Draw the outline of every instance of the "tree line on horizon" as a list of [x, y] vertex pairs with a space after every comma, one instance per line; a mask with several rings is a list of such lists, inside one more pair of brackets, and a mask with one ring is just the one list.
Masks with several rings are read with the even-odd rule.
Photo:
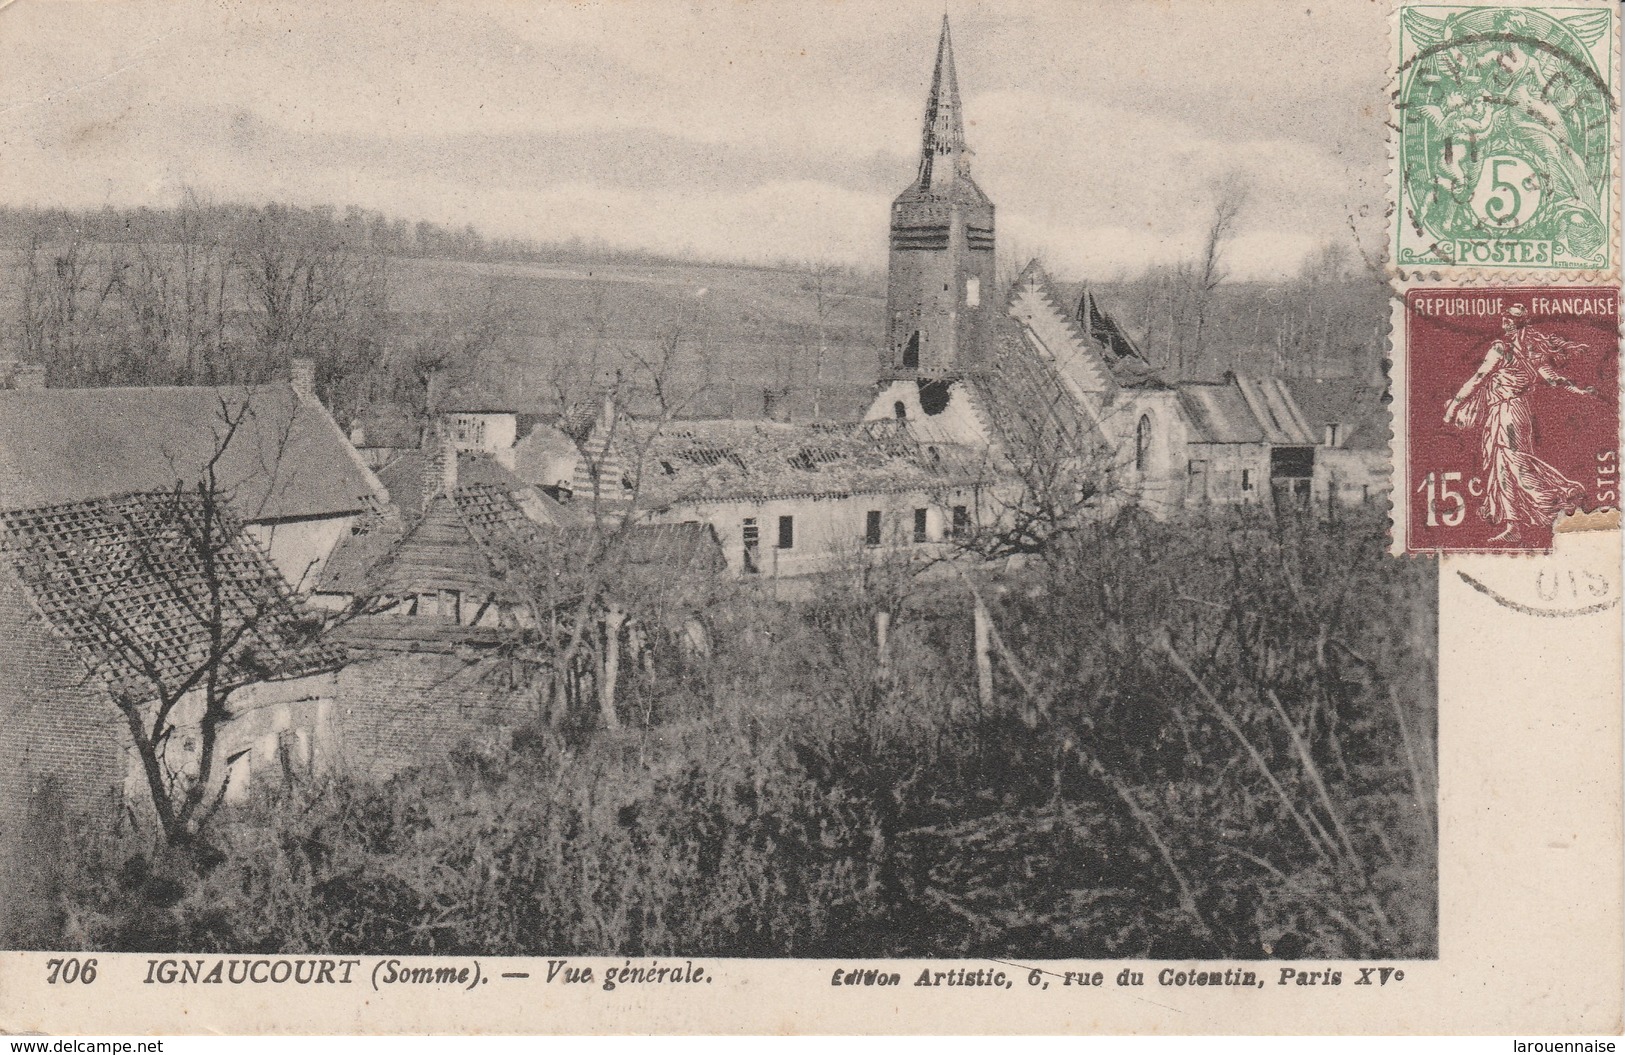
[[[427, 416], [433, 377], [451, 372], [477, 376], [483, 355], [515, 346], [513, 288], [495, 275], [471, 292], [435, 296], [403, 309], [398, 276], [416, 260], [699, 265], [698, 261], [586, 243], [488, 238], [471, 225], [458, 229], [356, 207], [221, 204], [189, 194], [174, 207], [78, 211], [0, 206], [0, 250], [8, 250], [14, 291], [6, 353], [45, 365], [51, 386], [254, 383], [283, 377], [294, 354], [316, 359], [319, 390], [342, 422], [381, 401]], [[1214, 378], [1228, 370], [1257, 374], [1378, 378], [1384, 340], [1386, 290], [1345, 247], [1330, 243], [1306, 259], [1296, 277], [1276, 284], [1229, 282], [1223, 252], [1239, 206], [1219, 200], [1203, 254], [1094, 285], [1095, 292], [1151, 363], [1171, 378]], [[817, 333], [797, 343], [820, 364], [809, 375], [825, 384], [840, 378], [824, 375], [831, 305], [855, 297], [883, 297], [883, 276], [825, 261], [803, 261], [758, 269], [786, 271], [791, 296], [805, 296]]]

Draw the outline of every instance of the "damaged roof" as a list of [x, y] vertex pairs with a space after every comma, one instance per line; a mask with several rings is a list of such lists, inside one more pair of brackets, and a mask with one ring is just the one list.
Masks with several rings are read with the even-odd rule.
[[531, 523], [511, 493], [491, 483], [460, 483], [452, 496], [437, 495], [424, 507], [420, 490], [410, 516], [361, 518], [350, 535], [342, 538], [324, 566], [317, 587], [318, 592], [357, 595], [393, 595], [448, 590], [476, 593], [497, 593], [502, 583], [488, 546], [495, 535], [529, 530]]
[[902, 422], [883, 421], [849, 425], [796, 425], [756, 420], [698, 420], [667, 423], [658, 427], [642, 422], [627, 423], [628, 439], [621, 463], [641, 467], [638, 491], [640, 505], [656, 509], [688, 501], [916, 491], [973, 482], [979, 460], [966, 448], [946, 444], [928, 445], [917, 442]]
[[565, 533], [566, 542], [589, 554], [593, 546], [601, 546], [606, 559], [618, 559], [631, 568], [641, 568], [658, 575], [697, 571], [719, 573], [727, 568], [718, 537], [710, 525], [702, 522], [654, 523], [627, 523], [618, 530], [599, 532], [589, 528], [574, 528]]
[[556, 428], [565, 435], [578, 443], [583, 441], [596, 423], [604, 406], [599, 399], [577, 401], [570, 404], [560, 416], [555, 424]]
[[[414, 448], [399, 452], [378, 470], [378, 478], [388, 491], [391, 502], [406, 519], [413, 519], [421, 513], [426, 476], [437, 453], [431, 449]], [[487, 454], [476, 452], [458, 452], [457, 481], [459, 488], [480, 485], [487, 485], [528, 498], [533, 489]]]
[[196, 485], [217, 453], [217, 487], [228, 498], [236, 516], [247, 522], [342, 515], [368, 508], [379, 495], [377, 482], [319, 401], [301, 399], [290, 385], [283, 383], [252, 386], [0, 390], [0, 505], [18, 510], [144, 491], [167, 491]]
[[1097, 433], [1092, 417], [1062, 378], [1053, 360], [1039, 353], [1028, 342], [1027, 330], [1016, 320], [1002, 316], [995, 319], [996, 369], [976, 378], [973, 395], [976, 406], [1008, 451], [1034, 455], [1065, 451], [1078, 456], [1091, 448]]
[[[341, 649], [317, 641], [321, 622], [300, 606], [286, 583], [240, 525], [192, 491], [134, 493], [68, 504], [0, 511], [0, 555], [46, 620], [65, 638], [112, 691], [150, 698], [187, 689], [210, 658], [211, 628], [217, 621], [233, 644], [219, 667], [226, 683], [234, 687], [254, 681], [295, 677], [339, 667], [345, 658]], [[214, 618], [211, 578], [219, 583], [219, 619]]]

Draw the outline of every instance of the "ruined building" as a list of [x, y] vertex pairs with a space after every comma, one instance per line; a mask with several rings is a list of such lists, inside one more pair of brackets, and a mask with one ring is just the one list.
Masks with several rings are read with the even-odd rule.
[[1243, 504], [1316, 497], [1366, 498], [1380, 482], [1369, 478], [1349, 483], [1360, 467], [1346, 455], [1337, 456], [1341, 483], [1328, 471], [1323, 451], [1331, 434], [1311, 424], [1282, 380], [1229, 375], [1211, 382], [1165, 381], [1086, 288], [1078, 295], [1065, 294], [1034, 261], [1007, 290], [994, 290], [995, 208], [972, 178], [950, 33], [945, 16], [926, 108], [917, 176], [892, 204], [886, 342], [882, 349], [878, 390], [865, 419], [899, 421], [919, 442], [990, 451], [995, 489], [1019, 489], [1040, 463], [1068, 462], [1097, 489], [1102, 508], [1134, 502], [1161, 516], [1204, 504]]

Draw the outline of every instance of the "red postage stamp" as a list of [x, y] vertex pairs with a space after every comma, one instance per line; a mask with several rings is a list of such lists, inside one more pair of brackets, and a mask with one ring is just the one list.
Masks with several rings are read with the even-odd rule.
[[1405, 300], [1405, 499], [1400, 503], [1406, 552], [1548, 550], [1554, 523], [1562, 513], [1619, 506], [1618, 290], [1607, 288], [1485, 288], [1410, 290]]

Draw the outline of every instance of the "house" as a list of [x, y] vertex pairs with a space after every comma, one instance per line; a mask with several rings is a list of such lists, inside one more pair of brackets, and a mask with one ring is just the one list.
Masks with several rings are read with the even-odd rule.
[[67, 504], [138, 491], [196, 489], [212, 474], [211, 490], [225, 498], [233, 516], [259, 544], [288, 581], [303, 591], [315, 582], [328, 555], [360, 517], [380, 507], [388, 495], [314, 394], [309, 360], [295, 360], [294, 382], [239, 386], [61, 389], [30, 387], [0, 391], [0, 509], [28, 509]]
[[1186, 430], [1187, 472], [1185, 500], [1188, 505], [1219, 504], [1251, 504], [1278, 498], [1308, 499], [1316, 470], [1317, 436], [1282, 380], [1242, 378], [1230, 373], [1218, 383], [1182, 383], [1176, 388]]
[[593, 513], [598, 520], [629, 518], [635, 524], [704, 525], [719, 539], [727, 567], [736, 575], [794, 576], [824, 571], [867, 550], [935, 555], [980, 517], [985, 481], [978, 452], [946, 442], [926, 443], [897, 421], [802, 426], [761, 420], [709, 419], [649, 423], [617, 412], [608, 400], [583, 444], [570, 507]]
[[1348, 504], [1383, 498], [1392, 488], [1392, 464], [1389, 457], [1390, 427], [1381, 379], [1339, 378], [1295, 378], [1285, 381], [1309, 425], [1319, 436], [1314, 490], [1318, 501], [1331, 499]]
[[528, 488], [485, 456], [461, 454], [446, 440], [437, 448], [405, 452], [379, 473], [391, 495], [391, 507], [361, 522], [340, 542], [315, 583], [314, 600], [325, 608], [344, 608], [358, 597], [384, 600], [395, 616], [437, 618], [466, 626], [498, 627], [513, 606], [504, 600], [505, 585], [493, 547], [498, 534], [516, 537], [538, 522], [560, 527], [565, 519], [557, 504]]
[[[210, 792], [237, 801], [260, 779], [287, 780], [335, 757], [332, 722], [333, 672], [343, 663], [343, 653], [315, 637], [320, 623], [307, 612], [253, 537], [228, 511], [195, 492], [161, 489], [0, 511], [0, 821], [12, 823], [36, 796], [48, 794], [63, 808], [77, 813], [123, 802], [148, 804], [147, 776], [119, 701], [148, 723], [161, 699], [173, 699], [173, 734], [156, 745], [157, 764], [171, 776], [197, 772], [205, 669], [214, 673], [232, 715], [220, 728]], [[211, 630], [220, 627], [228, 646], [212, 645]]]

